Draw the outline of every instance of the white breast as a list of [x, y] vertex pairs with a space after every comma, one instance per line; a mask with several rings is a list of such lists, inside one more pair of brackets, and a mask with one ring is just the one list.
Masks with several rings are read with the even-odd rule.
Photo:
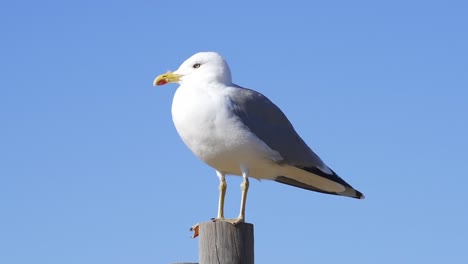
[[221, 172], [232, 174], [240, 175], [240, 164], [248, 166], [253, 177], [260, 178], [271, 178], [272, 161], [280, 158], [278, 154], [272, 150], [262, 141], [245, 128], [238, 118], [231, 113], [225, 90], [214, 87], [204, 87], [182, 86], [177, 89], [173, 99], [172, 110], [173, 121], [180, 136], [184, 142], [194, 154], [209, 165]]

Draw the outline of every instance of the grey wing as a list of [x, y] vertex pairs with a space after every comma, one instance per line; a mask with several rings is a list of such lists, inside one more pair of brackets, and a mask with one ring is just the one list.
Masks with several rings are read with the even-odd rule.
[[326, 172], [329, 170], [319, 157], [312, 151], [297, 133], [291, 123], [280, 109], [266, 97], [260, 93], [252, 90], [240, 87], [236, 87], [237, 91], [231, 94], [230, 99], [233, 106], [233, 112], [249, 130], [264, 142], [272, 149], [278, 152], [283, 158], [282, 163], [289, 165], [301, 167], [315, 167], [320, 168]]
[[278, 175], [276, 181], [301, 188], [324, 193], [342, 195], [358, 198], [364, 197], [360, 192], [354, 189], [325, 164], [307, 145], [297, 133], [292, 125], [283, 112], [273, 103], [266, 97], [260, 93], [240, 86], [235, 86], [236, 91], [231, 94], [229, 98], [232, 104], [234, 113], [248, 129], [271, 148], [279, 153], [283, 159], [277, 163], [296, 167], [315, 175], [339, 183], [345, 187], [346, 191], [342, 193], [333, 193], [321, 190], [313, 186], [302, 183], [282, 175]]

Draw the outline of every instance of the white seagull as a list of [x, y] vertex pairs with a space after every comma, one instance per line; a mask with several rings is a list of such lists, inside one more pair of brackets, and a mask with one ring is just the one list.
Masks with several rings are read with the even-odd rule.
[[[215, 169], [220, 181], [218, 212], [216, 220], [225, 220], [234, 223], [244, 222], [246, 199], [249, 186], [249, 178], [273, 180], [285, 184], [317, 192], [363, 199], [364, 195], [342, 179], [321, 160], [307, 145], [297, 133], [283, 112], [263, 94], [237, 85], [232, 82], [230, 69], [226, 62], [217, 52], [200, 52], [187, 59], [176, 71], [163, 74], [154, 79], [154, 85], [164, 85], [168, 83], [176, 83], [180, 85], [174, 94], [172, 106], [172, 117], [177, 131], [183, 141], [197, 157]], [[224, 202], [227, 185], [224, 177], [229, 174], [243, 176], [240, 212], [237, 219], [228, 220], [224, 218]]]

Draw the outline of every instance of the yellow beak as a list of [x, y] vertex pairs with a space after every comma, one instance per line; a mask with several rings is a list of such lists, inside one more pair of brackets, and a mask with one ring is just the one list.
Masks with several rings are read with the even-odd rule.
[[182, 75], [176, 74], [172, 72], [167, 72], [167, 73], [159, 75], [159, 76], [155, 78], [153, 84], [154, 86], [159, 85], [164, 85], [168, 83], [170, 83], [179, 82]]

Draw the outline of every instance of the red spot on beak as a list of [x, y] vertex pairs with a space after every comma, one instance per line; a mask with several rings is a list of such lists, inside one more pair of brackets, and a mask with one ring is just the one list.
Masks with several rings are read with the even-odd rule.
[[162, 79], [160, 80], [155, 84], [160, 85], [164, 85], [168, 83], [169, 82], [165, 79]]

